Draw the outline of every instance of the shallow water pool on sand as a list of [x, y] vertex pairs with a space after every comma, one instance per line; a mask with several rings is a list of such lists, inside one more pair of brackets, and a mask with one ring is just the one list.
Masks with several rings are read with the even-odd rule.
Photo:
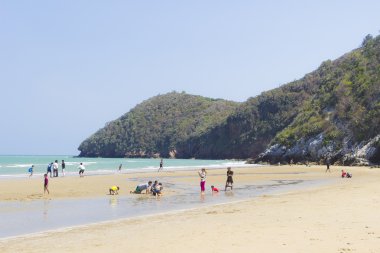
[[[157, 200], [154, 196], [136, 195], [120, 196], [116, 195], [92, 198], [74, 199], [46, 200], [22, 201], [9, 201], [0, 203], [0, 238], [16, 236], [56, 229], [112, 220], [164, 213], [166, 212], [200, 207], [243, 200], [269, 194], [276, 194], [326, 184], [330, 181], [322, 180], [314, 180], [310, 181], [296, 180], [272, 180], [253, 185], [236, 185], [233, 191], [222, 191], [216, 194], [207, 193], [202, 196], [199, 192], [199, 187], [184, 185], [176, 185], [169, 183], [163, 184], [167, 187], [175, 190], [176, 194], [163, 196]], [[162, 182], [165, 182], [165, 178], [162, 178]]]

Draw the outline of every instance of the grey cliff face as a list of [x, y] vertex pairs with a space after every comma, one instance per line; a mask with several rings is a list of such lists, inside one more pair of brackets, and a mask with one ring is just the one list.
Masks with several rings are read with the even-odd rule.
[[305, 163], [309, 161], [317, 161], [317, 163], [324, 163], [326, 159], [330, 159], [332, 163], [344, 165], [369, 165], [380, 162], [380, 149], [379, 145], [380, 139], [380, 134], [368, 141], [357, 144], [351, 144], [348, 137], [341, 143], [330, 142], [326, 145], [323, 141], [323, 134], [320, 134], [307, 140], [302, 139], [292, 146], [288, 147], [278, 144], [274, 144], [258, 156], [254, 161], [258, 163], [263, 162], [272, 164], [281, 163], [287, 163], [291, 160], [296, 163]]

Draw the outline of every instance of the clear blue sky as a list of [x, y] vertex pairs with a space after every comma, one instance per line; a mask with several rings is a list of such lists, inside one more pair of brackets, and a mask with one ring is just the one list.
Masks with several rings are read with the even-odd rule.
[[334, 59], [359, 46], [367, 34], [378, 35], [380, 28], [380, 0], [342, 1], [206, 1], [98, 1], [0, 0], [0, 95], [0, 154], [78, 154], [77, 148], [81, 142], [109, 121], [117, 118], [145, 99], [175, 90], [210, 97], [241, 101], [298, 78], [315, 69], [325, 60]]

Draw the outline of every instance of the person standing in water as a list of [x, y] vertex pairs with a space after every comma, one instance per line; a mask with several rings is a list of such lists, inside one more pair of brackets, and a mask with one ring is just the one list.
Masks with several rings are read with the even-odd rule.
[[158, 172], [160, 172], [163, 168], [163, 159], [161, 159], [160, 164], [160, 168], [159, 166]]
[[225, 192], [228, 186], [229, 187], [230, 187], [232, 191], [233, 187], [233, 170], [232, 172], [231, 167], [228, 167], [227, 170], [227, 178], [225, 188]]
[[121, 172], [122, 166], [122, 164], [120, 164], [118, 170], [120, 172]]
[[65, 176], [65, 164], [64, 160], [62, 160], [61, 167], [62, 171], [62, 175]]
[[205, 190], [206, 178], [207, 173], [205, 169], [203, 167], [200, 172], [199, 170], [198, 172], [200, 179], [201, 194], [204, 194]]

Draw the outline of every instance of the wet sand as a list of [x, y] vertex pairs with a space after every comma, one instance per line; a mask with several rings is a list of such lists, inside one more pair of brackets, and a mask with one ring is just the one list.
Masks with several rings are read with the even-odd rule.
[[[348, 168], [355, 176], [351, 179], [340, 179], [340, 167], [332, 167], [332, 173], [324, 173], [324, 166], [282, 166], [271, 167], [235, 169], [235, 184], [259, 184], [264, 181], [277, 180], [304, 180], [333, 179], [333, 183], [308, 189], [296, 190], [284, 194], [264, 195], [250, 200], [213, 206], [201, 207], [191, 210], [179, 211], [158, 215], [121, 220], [67, 229], [12, 239], [0, 240], [0, 252], [104, 252], [119, 251], [136, 252], [158, 249], [163, 252], [243, 252], [380, 252], [380, 187], [378, 186], [380, 178], [380, 170], [365, 168]], [[140, 181], [145, 181], [147, 177], [158, 176], [144, 173], [140, 175], [118, 175], [84, 178], [82, 184], [97, 183], [94, 192], [88, 193], [81, 189], [76, 196], [96, 196], [106, 194], [105, 190], [100, 191], [101, 183], [107, 188], [113, 180], [127, 180], [131, 186]], [[170, 172], [160, 173], [160, 177], [170, 177], [176, 182], [193, 187], [198, 186], [198, 179], [193, 170], [185, 172]], [[221, 188], [225, 179], [225, 170], [209, 170], [207, 185], [215, 184]], [[56, 192], [51, 194], [50, 198], [67, 198], [68, 189], [59, 189], [57, 178]], [[12, 197], [23, 201], [29, 199], [28, 194], [22, 192]], [[78, 178], [64, 178], [66, 187], [71, 184], [76, 185]], [[9, 195], [2, 190], [1, 200], [10, 199]], [[5, 183], [15, 185], [15, 181]]]
[[[23, 201], [39, 199], [51, 199], [74, 198], [105, 196], [108, 192], [109, 187], [117, 184], [120, 188], [119, 195], [128, 195], [130, 191], [135, 189], [136, 185], [140, 183], [145, 183], [149, 180], [160, 180], [164, 178], [169, 178], [169, 182], [175, 184], [182, 184], [190, 186], [199, 186], [199, 178], [196, 170], [176, 171], [163, 171], [163, 172], [129, 173], [117, 173], [109, 175], [98, 175], [81, 177], [61, 177], [49, 179], [49, 186], [50, 194], [43, 194], [43, 176], [28, 178], [6, 179], [0, 180], [0, 200], [5, 201], [10, 200]], [[262, 167], [238, 168], [232, 168], [235, 172], [234, 180], [239, 184], [254, 183], [271, 180], [277, 180], [298, 179], [302, 180], [315, 179], [323, 179], [327, 177], [323, 173], [324, 167], [288, 166], [264, 166]], [[214, 185], [223, 189], [226, 178], [226, 169], [213, 169], [208, 171], [207, 182], [207, 187]], [[172, 194], [172, 188], [165, 187], [165, 194]]]

